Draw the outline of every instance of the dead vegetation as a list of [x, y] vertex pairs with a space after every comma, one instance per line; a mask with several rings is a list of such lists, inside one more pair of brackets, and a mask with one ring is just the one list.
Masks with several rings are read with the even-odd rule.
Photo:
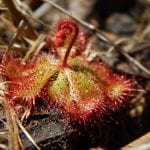
[[[41, 108], [37, 109], [29, 122], [21, 123], [18, 116], [15, 111], [7, 101], [4, 93], [7, 92], [7, 84], [4, 79], [0, 78], [0, 149], [8, 149], [12, 150], [25, 149], [52, 149], [88, 149], [94, 147], [101, 147], [97, 149], [128, 149], [146, 143], [149, 138], [150, 121], [149, 117], [150, 113], [149, 95], [150, 89], [150, 63], [149, 59], [150, 55], [150, 0], [135, 0], [133, 5], [130, 9], [120, 13], [113, 10], [103, 18], [102, 15], [95, 12], [99, 3], [102, 4], [103, 0], [101, 2], [95, 0], [91, 1], [81, 0], [72, 1], [66, 0], [40, 0], [42, 1], [26, 0], [22, 1], [18, 0], [0, 0], [0, 30], [1, 34], [0, 43], [0, 61], [1, 61], [4, 53], [10, 53], [18, 57], [22, 57], [24, 61], [28, 61], [30, 58], [35, 56], [45, 43], [45, 38], [48, 32], [52, 34], [57, 21], [63, 18], [72, 18], [78, 22], [83, 30], [89, 34], [90, 38], [88, 46], [93, 51], [89, 51], [89, 59], [95, 59], [99, 58], [111, 66], [115, 70], [119, 72], [123, 72], [129, 76], [135, 76], [143, 92], [139, 92], [130, 102], [132, 106], [113, 115], [113, 125], [110, 123], [105, 123], [101, 126], [97, 125], [88, 127], [79, 126], [79, 127], [70, 126], [67, 118], [60, 118], [59, 113], [57, 109], [51, 110], [49, 112], [45, 111]], [[145, 135], [145, 141], [142, 137], [142, 143], [140, 136]], [[113, 6], [118, 4], [112, 2]], [[112, 0], [107, 0], [108, 4]], [[100, 6], [100, 8], [106, 6]]]

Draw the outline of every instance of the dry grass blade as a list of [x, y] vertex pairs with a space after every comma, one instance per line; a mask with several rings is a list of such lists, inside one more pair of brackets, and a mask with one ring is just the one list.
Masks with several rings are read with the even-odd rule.
[[36, 55], [43, 46], [44, 44], [44, 42], [43, 42], [45, 38], [45, 35], [43, 34], [42, 33], [31, 47], [30, 49], [25, 56], [23, 60], [25, 62], [26, 62], [32, 57]]
[[96, 33], [97, 36], [103, 41], [111, 45], [111, 46], [114, 45], [113, 43], [104, 36], [100, 30], [93, 25], [88, 23], [84, 21], [79, 18], [75, 17], [76, 16], [70, 15], [72, 14], [60, 6], [56, 4], [56, 3], [49, 0], [41, 0], [51, 5], [57, 9], [70, 17], [78, 22], [85, 27], [91, 30], [95, 33]]
[[31, 14], [25, 13], [25, 16], [29, 18], [30, 19], [31, 19], [36, 22], [42, 25], [45, 29], [50, 30], [51, 30], [49, 26], [40, 20], [34, 17], [34, 14], [30, 13]]
[[150, 147], [149, 140], [150, 142], [150, 132], [147, 133], [141, 137], [132, 142], [125, 146], [120, 149], [123, 150], [138, 150], [136, 149], [141, 150], [142, 150], [142, 146], [146, 145], [145, 146], [145, 149], [143, 146], [143, 150], [148, 150]]
[[8, 133], [9, 149], [10, 150], [18, 150], [21, 149], [19, 148], [24, 149], [23, 145], [21, 141], [18, 128], [16, 120], [16, 116], [15, 112], [9, 103], [5, 102], [6, 109], [5, 112], [7, 121]]
[[25, 26], [25, 21], [23, 20], [21, 20], [17, 29], [17, 31], [13, 36], [9, 44], [8, 48], [6, 52], [7, 53], [12, 46], [15, 41], [21, 33], [23, 30]]
[[0, 11], [7, 11], [9, 9], [7, 8], [0, 7]]
[[[23, 145], [21, 141], [18, 128], [16, 120], [16, 115], [14, 110], [11, 105], [8, 101], [7, 102], [5, 96], [4, 92], [5, 94], [7, 87], [7, 83], [9, 82], [4, 82], [3, 80], [3, 83], [1, 78], [1, 82], [0, 87], [2, 97], [1, 101], [3, 101], [4, 109], [5, 107], [5, 112], [7, 123], [5, 126], [7, 127], [8, 133], [8, 144], [9, 150], [15, 150], [24, 149]], [[4, 123], [2, 120], [1, 121]]]
[[24, 31], [25, 36], [29, 37], [33, 39], [35, 39], [37, 36], [35, 31], [26, 18], [23, 12], [25, 11], [21, 8], [19, 6], [17, 2], [19, 1], [15, 0], [2, 0], [3, 2], [9, 10], [12, 16], [12, 18], [14, 22], [14, 23], [17, 27], [21, 20], [24, 20], [27, 26], [26, 29], [25, 33]]
[[7, 139], [7, 132], [5, 131], [0, 131], [0, 141], [1, 139], [1, 138], [6, 139]]
[[104, 148], [99, 148], [101, 147], [97, 148], [92, 148], [89, 150], [104, 150]]
[[[40, 150], [40, 149], [33, 139], [23, 126], [19, 120], [16, 114], [14, 109], [13, 108], [10, 103], [5, 100], [4, 104], [5, 106], [5, 111], [7, 123], [6, 126], [8, 130], [8, 140], [9, 150], [18, 150], [22, 149], [23, 150], [24, 148], [24, 147], [20, 138], [18, 126], [20, 127], [20, 128], [27, 137], [33, 144], [38, 150]], [[4, 83], [2, 84], [6, 86], [6, 82], [2, 82]], [[1, 121], [5, 124], [6, 123], [2, 120], [0, 120]], [[2, 148], [1, 146], [5, 146], [0, 144], [0, 148]], [[3, 134], [5, 134], [4, 132]]]
[[133, 47], [132, 51], [128, 52], [131, 54], [133, 54], [137, 52], [145, 50], [149, 50], [150, 48], [150, 41], [145, 41], [147, 42], [140, 43], [134, 47]]
[[[2, 77], [0, 75], [0, 104], [3, 104], [5, 100], [5, 96], [6, 86], [7, 82], [2, 81]], [[0, 119], [0, 121], [4, 123], [3, 120]]]
[[105, 42], [111, 46], [115, 47], [117, 51], [125, 57], [136, 66], [144, 72], [150, 77], [150, 71], [148, 69], [135, 59], [133, 58], [128, 54], [121, 48], [110, 40], [105, 36], [103, 34], [100, 30], [93, 25], [86, 22], [72, 15], [66, 10], [60, 6], [53, 2], [49, 0], [41, 0], [51, 5], [60, 11], [64, 13], [74, 19], [82, 25], [94, 32], [99, 39]]
[[122, 54], [132, 63], [133, 63], [144, 72], [150, 77], [150, 71], [139, 62], [135, 59], [126, 53], [127, 52], [122, 51]]
[[[117, 45], [120, 45], [118, 44], [124, 43], [122, 42], [129, 40], [126, 38], [121, 38], [115, 41], [116, 46]], [[106, 55], [110, 55], [114, 50], [116, 48], [113, 46], [111, 46], [108, 50], [106, 54]]]
[[27, 137], [37, 149], [37, 150], [41, 150], [41, 148], [39, 147], [31, 136], [23, 126], [22, 123], [18, 120], [20, 119], [17, 119], [17, 123], [20, 128]]
[[[26, 52], [28, 50], [26, 48], [18, 47], [11, 47], [11, 51], [19, 53], [21, 53], [21, 54]], [[5, 53], [8, 49], [8, 46], [6, 45], [0, 45], [0, 51]]]
[[2, 21], [5, 26], [6, 28], [7, 26], [7, 29], [13, 32], [14, 33], [15, 33], [17, 29], [16, 28], [11, 22], [2, 16], [0, 16], [0, 20]]
[[[47, 14], [50, 9], [51, 9], [51, 5], [47, 5], [46, 3], [42, 5], [33, 13], [33, 16], [36, 18], [40, 18], [46, 14], [46, 12]], [[57, 0], [54, 1], [56, 2]]]
[[1, 119], [0, 118], [0, 122], [2, 122], [5, 126], [6, 124], [6, 122]]
[[16, 4], [16, 1], [14, 0], [2, 0], [3, 2], [9, 10], [11, 12], [11, 16], [12, 15], [14, 16], [12, 17], [15, 24], [16, 25], [18, 25], [20, 21], [20, 20], [25, 19], [22, 14], [22, 12], [19, 12], [18, 8]]
[[8, 150], [7, 146], [3, 144], [0, 144], [0, 149], [4, 150]]
[[34, 43], [34, 41], [25, 37], [22, 38], [30, 45], [33, 45]]

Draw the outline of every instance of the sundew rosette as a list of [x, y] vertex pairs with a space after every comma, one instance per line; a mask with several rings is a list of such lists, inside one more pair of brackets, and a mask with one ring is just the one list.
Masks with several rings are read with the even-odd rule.
[[16, 58], [9, 56], [5, 56], [0, 66], [0, 70], [2, 75], [8, 82], [7, 92], [6, 97], [14, 106], [19, 104], [25, 108], [24, 117], [28, 118], [32, 111], [31, 111], [33, 107], [36, 107], [36, 102], [39, 98], [46, 102], [49, 105], [54, 105], [53, 101], [60, 106], [60, 109], [62, 109], [75, 119], [86, 120], [92, 119], [92, 116], [100, 117], [107, 114], [108, 112], [117, 110], [126, 104], [131, 94], [133, 90], [134, 92], [133, 86], [135, 85], [133, 81], [125, 78], [125, 76], [113, 73], [113, 71], [106, 65], [102, 62], [89, 62], [83, 52], [86, 48], [87, 41], [88, 37], [84, 33], [79, 31], [78, 25], [75, 21], [71, 20], [63, 20], [58, 23], [58, 27], [54, 37], [47, 41], [46, 46], [49, 50], [47, 53], [41, 52], [35, 57], [27, 62], [22, 62], [22, 58]]

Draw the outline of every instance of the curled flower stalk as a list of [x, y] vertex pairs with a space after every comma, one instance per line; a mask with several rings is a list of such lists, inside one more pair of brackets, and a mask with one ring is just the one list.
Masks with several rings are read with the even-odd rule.
[[[66, 19], [59, 22], [58, 25], [57, 30], [54, 36], [50, 41], [52, 43], [46, 42], [46, 48], [50, 44], [51, 50], [54, 53], [48, 52], [49, 53], [40, 52], [33, 61], [32, 60], [25, 64], [21, 64], [21, 59], [9, 58], [5, 59], [5, 63], [1, 64], [2, 68], [3, 76], [5, 76], [10, 83], [8, 86], [8, 98], [15, 106], [17, 102], [27, 108], [36, 107], [36, 101], [39, 97], [49, 105], [54, 105], [53, 101], [57, 104], [73, 118], [79, 120], [87, 120], [92, 119], [92, 116], [96, 116], [100, 117], [107, 114], [107, 111], [114, 111], [118, 109], [125, 104], [130, 96], [131, 92], [134, 91], [133, 87], [134, 83], [130, 80], [124, 77], [114, 73], [109, 67], [102, 62], [88, 62], [85, 57], [81, 52], [85, 50], [87, 42], [87, 37], [84, 33], [79, 31], [78, 25], [75, 21]], [[27, 112], [26, 119], [30, 114], [31, 109]], [[55, 57], [55, 51], [59, 57]], [[51, 47], [52, 45], [55, 47]]]
[[72, 35], [70, 43], [69, 43], [67, 48], [63, 59], [62, 62], [61, 66], [64, 67], [67, 65], [67, 60], [70, 53], [71, 49], [73, 45], [77, 39], [79, 31], [79, 29], [77, 23], [71, 20], [61, 20], [63, 21], [59, 22], [57, 32], [56, 34], [55, 45], [58, 47], [64, 46], [63, 45], [67, 37], [67, 35], [71, 34]]

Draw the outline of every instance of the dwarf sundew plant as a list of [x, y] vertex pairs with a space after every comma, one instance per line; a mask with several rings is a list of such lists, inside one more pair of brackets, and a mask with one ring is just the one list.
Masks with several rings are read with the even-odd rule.
[[107, 114], [108, 111], [114, 111], [118, 109], [127, 102], [133, 89], [134, 83], [123, 76], [116, 74], [106, 65], [102, 62], [89, 62], [84, 55], [83, 52], [85, 50], [88, 38], [84, 33], [79, 31], [78, 25], [75, 21], [71, 20], [63, 20], [58, 23], [57, 31], [50, 41], [47, 41], [46, 47], [48, 47], [50, 51], [47, 53], [41, 52], [34, 58], [26, 63], [23, 63], [21, 58], [16, 58], [9, 56], [5, 56], [3, 61], [1, 65], [2, 75], [9, 81], [6, 98], [15, 106], [18, 103], [27, 109], [26, 118], [29, 116], [32, 107], [36, 107], [36, 101], [39, 97], [48, 104], [51, 105], [51, 101], [56, 103], [75, 119], [80, 119], [85, 121], [93, 116], [101, 116]]

